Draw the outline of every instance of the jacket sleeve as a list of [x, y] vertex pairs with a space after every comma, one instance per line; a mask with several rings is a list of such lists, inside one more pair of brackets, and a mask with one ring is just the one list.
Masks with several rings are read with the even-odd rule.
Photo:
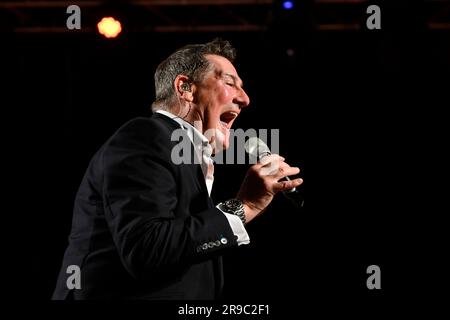
[[[123, 264], [134, 277], [141, 277], [149, 273], [181, 267], [210, 258], [228, 247], [237, 246], [236, 240], [225, 216], [216, 207], [199, 212], [191, 212], [182, 218], [174, 215], [178, 202], [178, 195], [180, 191], [177, 187], [180, 170], [170, 162], [171, 147], [170, 138], [161, 133], [161, 128], [154, 127], [146, 129], [147, 134], [140, 133], [141, 130], [131, 127], [120, 132], [105, 146], [102, 156], [103, 174], [103, 196], [105, 207], [105, 216]], [[144, 126], [156, 126], [158, 125], [146, 122]], [[150, 139], [148, 132], [156, 133]]]

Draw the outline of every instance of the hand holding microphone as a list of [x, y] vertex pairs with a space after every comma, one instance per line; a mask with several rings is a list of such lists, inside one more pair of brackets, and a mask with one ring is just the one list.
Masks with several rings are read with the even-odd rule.
[[[267, 156], [272, 154], [269, 148], [261, 139], [256, 137], [252, 137], [248, 139], [245, 145], [245, 149], [248, 154], [254, 157], [259, 161], [263, 161], [262, 159]], [[294, 186], [294, 188], [287, 190], [283, 191], [283, 193], [287, 198], [291, 200], [296, 207], [299, 208], [303, 207], [304, 203], [304, 199], [298, 190]], [[283, 180], [292, 181], [288, 176], [284, 176]]]
[[256, 157], [259, 161], [249, 169], [239, 191], [237, 196], [244, 204], [247, 221], [249, 221], [264, 211], [273, 199], [274, 195], [281, 191], [287, 196], [291, 194], [299, 195], [295, 188], [303, 183], [303, 179], [299, 178], [292, 180], [288, 177], [300, 173], [300, 168], [290, 166], [286, 163], [284, 158], [275, 154], [271, 154], [270, 150], [264, 142], [256, 137], [252, 137], [246, 142], [245, 147], [246, 151], [252, 156]]
[[[247, 141], [245, 145], [245, 149], [248, 154], [254, 157], [259, 161], [262, 161], [263, 158], [272, 154], [268, 146], [260, 139], [256, 137], [252, 137], [247, 140]], [[284, 191], [284, 192], [288, 193], [295, 192], [296, 188], [295, 187], [291, 189]], [[288, 181], [292, 180], [287, 176], [283, 178]]]

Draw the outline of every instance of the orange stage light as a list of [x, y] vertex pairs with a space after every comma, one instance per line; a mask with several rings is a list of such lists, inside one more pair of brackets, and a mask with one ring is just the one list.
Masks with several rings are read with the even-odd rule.
[[120, 21], [116, 20], [112, 17], [104, 17], [97, 25], [98, 30], [100, 34], [104, 35], [107, 38], [115, 38], [122, 30], [121, 24]]

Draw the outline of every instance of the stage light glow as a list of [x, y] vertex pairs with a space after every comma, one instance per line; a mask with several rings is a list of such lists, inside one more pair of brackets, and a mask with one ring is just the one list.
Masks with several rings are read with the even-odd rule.
[[295, 4], [291, 1], [284, 1], [283, 4], [283, 8], [287, 10], [293, 9], [294, 5]]
[[107, 38], [114, 38], [122, 31], [121, 22], [117, 20], [112, 17], [104, 17], [97, 25], [98, 30], [100, 34], [104, 35]]

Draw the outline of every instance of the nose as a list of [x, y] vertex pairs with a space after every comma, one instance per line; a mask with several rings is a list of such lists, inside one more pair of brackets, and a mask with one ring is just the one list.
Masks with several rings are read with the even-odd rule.
[[238, 104], [241, 109], [246, 107], [249, 105], [250, 101], [250, 100], [243, 88], [239, 88], [238, 94], [236, 96], [234, 100], [235, 103]]

